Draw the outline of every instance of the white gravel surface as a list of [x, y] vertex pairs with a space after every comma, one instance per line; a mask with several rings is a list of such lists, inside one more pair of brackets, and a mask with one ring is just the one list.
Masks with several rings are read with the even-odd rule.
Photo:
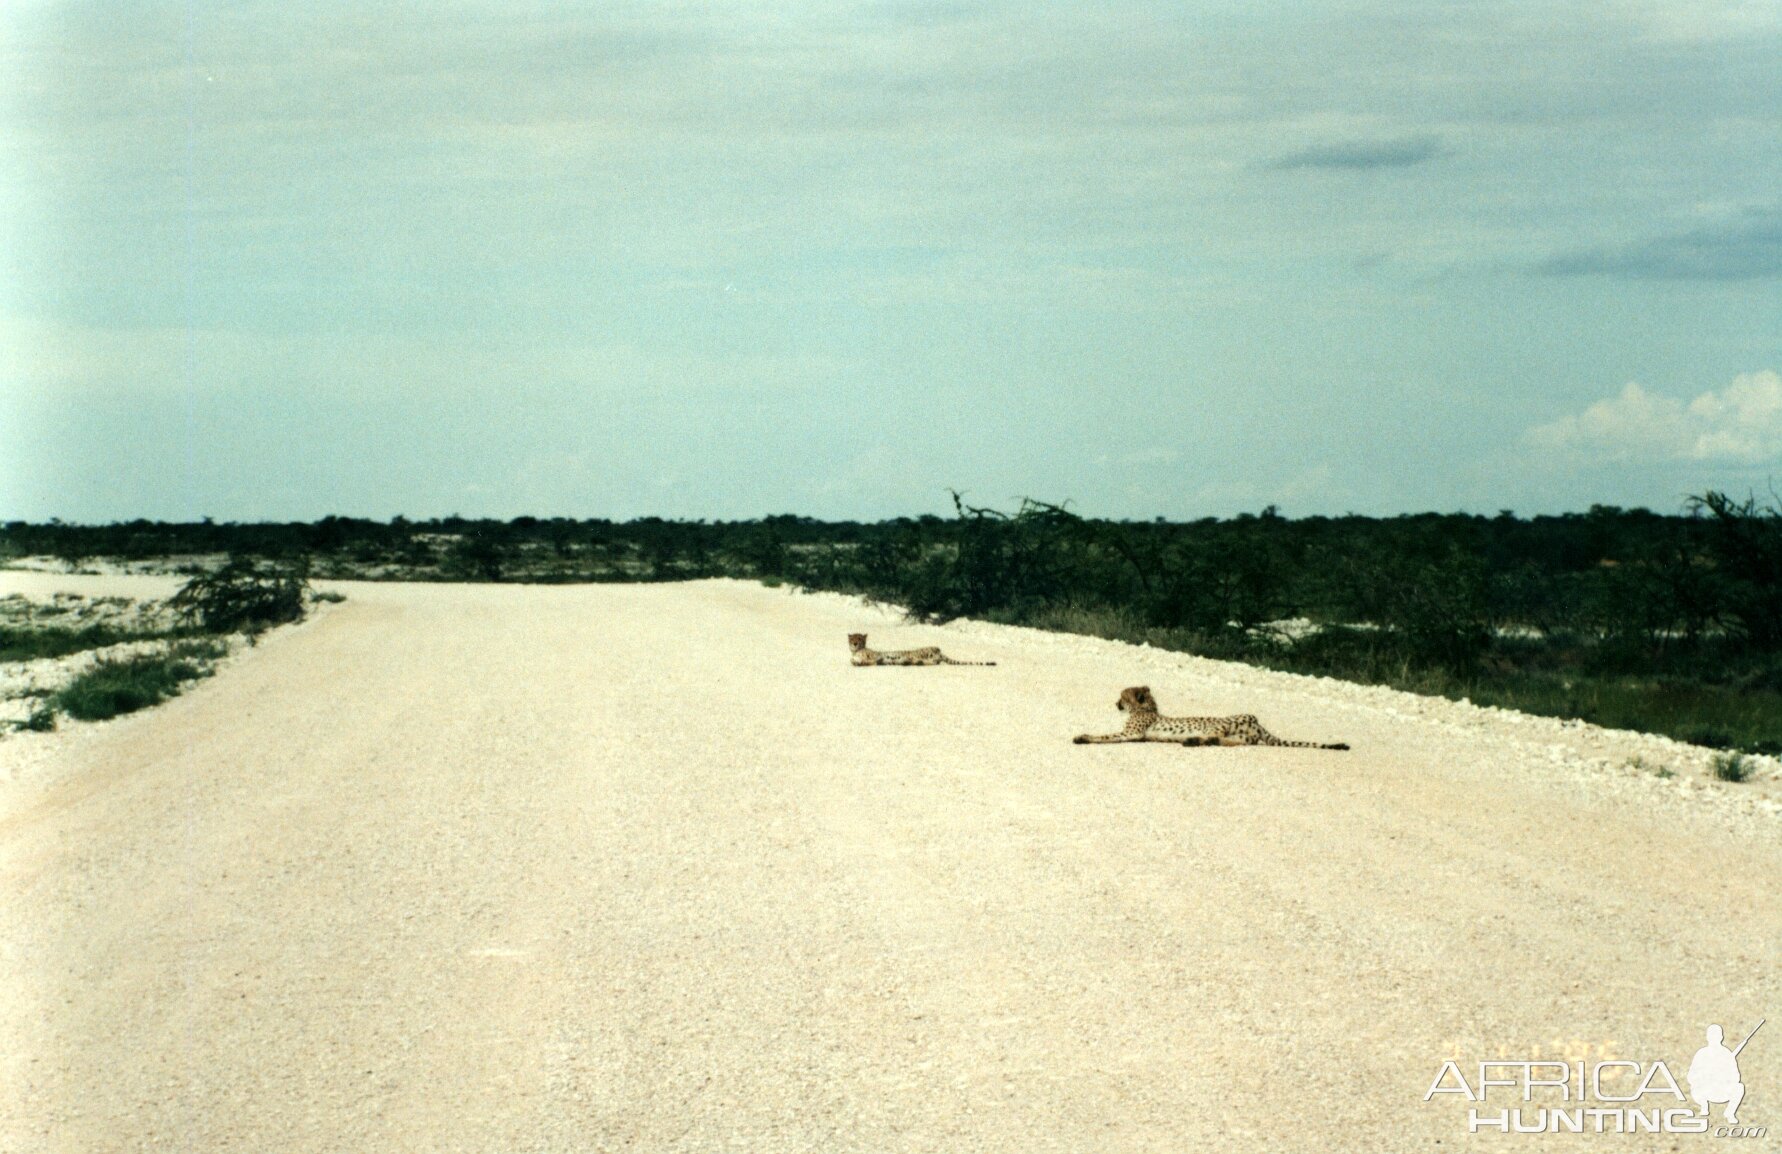
[[[1466, 1135], [1464, 1102], [1421, 1100], [1445, 1057], [1664, 1057], [1681, 1076], [1707, 1024], [1782, 1019], [1782, 831], [1773, 778], [1738, 787], [1704, 778], [1705, 754], [1665, 741], [1078, 638], [972, 623], [924, 629], [846, 599], [720, 581], [668, 586], [341, 585], [349, 600], [238, 655], [220, 675], [146, 714], [0, 741], [0, 1151], [1012, 1151], [1720, 1149], [1712, 1137]], [[1118, 689], [1149, 683], [1168, 713], [1251, 711], [1282, 737], [1351, 742], [1354, 752], [1071, 745], [1074, 733], [1118, 729]], [[889, 648], [933, 643], [998, 667], [854, 669], [846, 657], [851, 629]], [[1747, 1122], [1782, 1122], [1782, 1044], [1758, 1038], [1744, 1058]], [[148, 596], [137, 578], [60, 578], [84, 592]]]

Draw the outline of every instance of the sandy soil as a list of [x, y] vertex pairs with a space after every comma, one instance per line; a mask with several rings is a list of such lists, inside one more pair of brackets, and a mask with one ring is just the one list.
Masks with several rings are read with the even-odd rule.
[[[347, 586], [348, 601], [237, 656], [220, 675], [148, 714], [0, 743], [0, 1148], [9, 1151], [1094, 1151], [1720, 1148], [1701, 1136], [1467, 1137], [1464, 1101], [1423, 1098], [1444, 1058], [1612, 1056], [1685, 1068], [1710, 1021], [1737, 1037], [1763, 1014], [1776, 1018], [1744, 1054], [1747, 1123], [1782, 1124], [1782, 1019], [1782, 831], [1772, 781], [1733, 787], [1700, 779], [1700, 756], [1671, 743], [1093, 641], [976, 624], [920, 629], [843, 599], [713, 582], [658, 587]], [[1283, 737], [1352, 742], [1355, 752], [1071, 745], [1074, 733], [1117, 730], [1116, 693], [1148, 682], [1168, 713], [1250, 711]], [[852, 669], [843, 636], [854, 628], [882, 647], [935, 643], [998, 668]], [[140, 588], [126, 578], [88, 578], [90, 595]], [[1676, 779], [1625, 764], [1674, 762]]]

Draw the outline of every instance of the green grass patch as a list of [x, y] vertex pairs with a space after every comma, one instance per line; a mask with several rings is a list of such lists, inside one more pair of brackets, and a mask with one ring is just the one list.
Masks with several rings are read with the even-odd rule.
[[1624, 764], [1629, 768], [1639, 771], [1648, 772], [1661, 779], [1673, 779], [1677, 774], [1668, 767], [1661, 764], [1647, 762], [1641, 757], [1637, 755], [1628, 759]]
[[1741, 783], [1747, 781], [1751, 775], [1752, 769], [1751, 763], [1745, 754], [1737, 752], [1728, 752], [1717, 755], [1713, 760], [1713, 775], [1720, 780], [1735, 783]]
[[59, 657], [131, 641], [154, 640], [168, 636], [164, 631], [132, 631], [96, 624], [76, 629], [56, 627], [23, 627], [15, 625], [0, 625], [0, 662], [25, 661]]
[[1450, 697], [1469, 696], [1473, 702], [1548, 716], [1577, 718], [1607, 727], [1652, 732], [1708, 747], [1772, 753], [1782, 752], [1782, 692], [1657, 679], [1580, 677], [1564, 678], [1548, 674], [1508, 675], [1456, 685], [1443, 694]]
[[219, 641], [202, 640], [181, 642], [164, 653], [101, 661], [50, 697], [49, 707], [79, 721], [102, 720], [153, 706], [178, 694], [186, 683], [209, 675], [215, 659], [227, 653], [227, 645]]
[[57, 724], [57, 711], [46, 703], [39, 703], [24, 720], [11, 722], [15, 730], [33, 732], [44, 732], [53, 731]]

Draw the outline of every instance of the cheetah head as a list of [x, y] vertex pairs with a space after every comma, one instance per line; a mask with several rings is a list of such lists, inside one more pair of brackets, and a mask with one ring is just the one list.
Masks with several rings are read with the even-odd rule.
[[850, 649], [856, 651], [865, 648], [867, 634], [861, 633], [849, 633], [848, 638]]
[[1154, 712], [1158, 709], [1149, 687], [1140, 686], [1124, 688], [1115, 706], [1122, 711]]

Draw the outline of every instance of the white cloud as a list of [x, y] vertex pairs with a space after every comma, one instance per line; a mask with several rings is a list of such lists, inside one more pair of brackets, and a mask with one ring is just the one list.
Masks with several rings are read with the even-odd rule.
[[1634, 462], [1680, 461], [1754, 463], [1782, 459], [1782, 376], [1772, 369], [1738, 375], [1724, 390], [1705, 392], [1688, 403], [1629, 382], [1616, 397], [1596, 402], [1581, 413], [1529, 429], [1525, 438], [1532, 446], [1601, 461]]
[[1721, 394], [1705, 393], [1689, 405], [1689, 415], [1706, 427], [1698, 436], [1691, 454], [1696, 459], [1722, 458], [1755, 461], [1782, 456], [1782, 378], [1775, 370], [1741, 375]]

